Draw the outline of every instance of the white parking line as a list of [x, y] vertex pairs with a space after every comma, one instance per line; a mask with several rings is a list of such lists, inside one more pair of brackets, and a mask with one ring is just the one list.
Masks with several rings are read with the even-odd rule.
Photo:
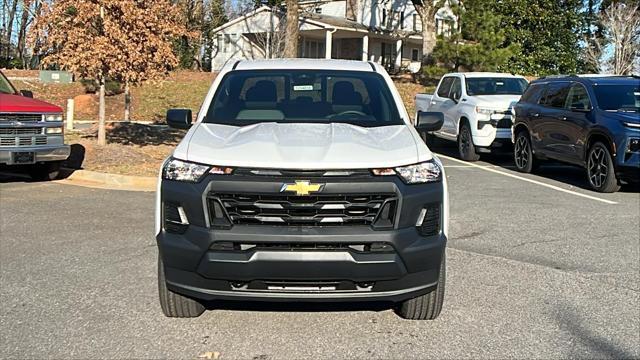
[[[557, 186], [534, 180], [495, 169], [490, 166], [484, 166], [472, 163], [470, 163], [445, 155], [437, 153], [437, 156], [443, 158], [457, 162], [465, 165], [465, 167], [473, 167], [477, 168], [509, 177], [524, 181], [546, 187], [555, 190], [566, 193], [585, 198], [593, 200], [602, 202], [608, 204], [618, 204], [617, 202], [600, 198], [570, 190], [562, 188]], [[444, 166], [447, 167], [456, 167], [454, 166]]]

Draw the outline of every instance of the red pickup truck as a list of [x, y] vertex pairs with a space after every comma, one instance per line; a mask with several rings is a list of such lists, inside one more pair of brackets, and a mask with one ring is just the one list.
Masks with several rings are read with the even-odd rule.
[[36, 180], [52, 180], [58, 177], [61, 162], [69, 157], [70, 147], [64, 143], [63, 109], [55, 105], [32, 98], [31, 91], [17, 91], [4, 75], [0, 71], [0, 167], [7, 166], [24, 169]]

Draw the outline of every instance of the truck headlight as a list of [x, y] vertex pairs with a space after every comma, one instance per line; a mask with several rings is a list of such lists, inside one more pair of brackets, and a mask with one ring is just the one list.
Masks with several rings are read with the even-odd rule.
[[171, 158], [164, 166], [162, 174], [163, 179], [190, 182], [199, 182], [200, 180], [211, 167], [211, 166], [194, 163]]
[[63, 128], [61, 127], [49, 127], [51, 128], [46, 128], [45, 133], [48, 134], [62, 134], [63, 132]]
[[485, 117], [490, 117], [495, 111], [496, 110], [488, 108], [480, 107], [476, 107], [476, 112], [478, 115], [482, 115]]
[[396, 172], [405, 183], [410, 184], [428, 183], [441, 181], [442, 174], [442, 170], [438, 164], [433, 160], [403, 167], [395, 167]]
[[44, 119], [44, 121], [51, 122], [59, 122], [63, 121], [63, 117], [62, 114], [46, 114], [48, 115], [43, 115]]
[[623, 121], [623, 125], [628, 128], [636, 130], [640, 130], [640, 123], [636, 123], [632, 122]]

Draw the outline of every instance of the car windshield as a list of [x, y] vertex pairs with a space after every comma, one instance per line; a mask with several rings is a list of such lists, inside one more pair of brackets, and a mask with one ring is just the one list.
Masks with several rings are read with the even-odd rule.
[[374, 127], [403, 124], [394, 100], [387, 84], [381, 75], [373, 72], [349, 71], [328, 71], [266, 70], [254, 71], [245, 70], [229, 72], [222, 80], [210, 105], [204, 122], [237, 126], [243, 126], [266, 122], [289, 123], [345, 123], [365, 127]]
[[5, 74], [0, 73], [0, 93], [9, 94], [15, 94], [16, 92], [15, 90], [8, 80], [4, 75]]
[[528, 83], [524, 78], [504, 78], [492, 77], [490, 78], [466, 78], [466, 86], [467, 94], [471, 96], [486, 95], [522, 95]]
[[599, 108], [606, 111], [623, 111], [638, 112], [640, 109], [640, 87], [637, 81], [633, 84], [615, 85], [594, 85], [594, 90]]

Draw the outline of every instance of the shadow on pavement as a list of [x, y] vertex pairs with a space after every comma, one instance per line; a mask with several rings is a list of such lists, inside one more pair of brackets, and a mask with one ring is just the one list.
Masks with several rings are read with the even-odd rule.
[[[610, 340], [595, 333], [585, 326], [582, 320], [574, 310], [565, 307], [558, 310], [558, 315], [556, 319], [559, 324], [560, 328], [570, 333], [571, 337], [589, 349], [589, 353], [595, 358], [631, 359], [636, 357], [632, 354], [614, 343]], [[579, 358], [584, 356], [584, 354], [567, 354], [566, 358]]]
[[229, 301], [228, 301], [210, 301], [206, 303], [207, 310], [226, 310], [247, 311], [270, 312], [342, 312], [365, 311], [379, 312], [388, 310], [393, 308], [393, 303], [377, 302], [278, 302]]
[[[545, 160], [533, 174], [534, 175], [561, 182], [584, 190], [593, 191], [589, 185], [586, 174], [586, 170], [580, 167], [552, 160]], [[480, 161], [496, 166], [515, 171], [513, 156], [510, 152], [497, 152], [493, 153], [481, 154]], [[434, 144], [429, 144], [430, 149], [440, 154], [459, 159], [458, 149], [455, 142], [438, 139]], [[640, 192], [640, 184], [630, 184], [622, 186], [620, 192], [628, 193], [635, 193]]]

